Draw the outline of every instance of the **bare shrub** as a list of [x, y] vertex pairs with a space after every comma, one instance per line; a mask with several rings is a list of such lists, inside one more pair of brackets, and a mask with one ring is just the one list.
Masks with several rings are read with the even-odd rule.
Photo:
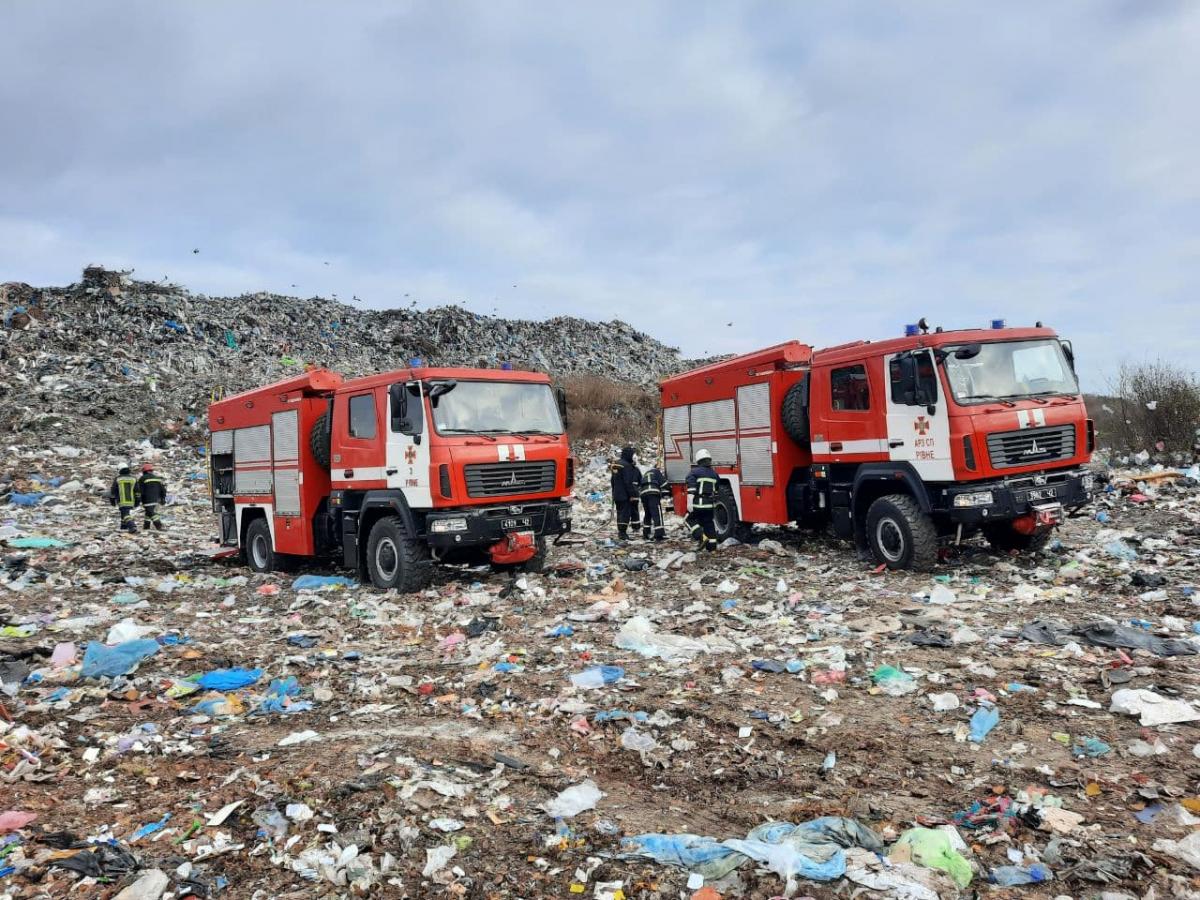
[[1114, 397], [1108, 403], [1116, 414], [1108, 418], [1114, 433], [1109, 436], [1112, 448], [1131, 451], [1148, 450], [1154, 452], [1157, 441], [1163, 441], [1166, 452], [1185, 452], [1192, 448], [1200, 422], [1200, 382], [1194, 373], [1173, 364], [1158, 361], [1153, 363], [1127, 364], [1122, 367], [1113, 390]]
[[656, 393], [636, 384], [611, 380], [597, 376], [572, 376], [563, 380], [562, 384], [567, 394], [568, 416], [568, 431], [572, 440], [604, 440], [615, 443], [642, 440], [654, 436], [657, 430], [658, 398]]

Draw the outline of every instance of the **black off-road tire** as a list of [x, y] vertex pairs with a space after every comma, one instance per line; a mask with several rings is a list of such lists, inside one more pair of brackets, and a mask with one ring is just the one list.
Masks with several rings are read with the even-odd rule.
[[781, 408], [781, 422], [785, 431], [792, 440], [799, 445], [806, 446], [810, 443], [809, 416], [809, 411], [807, 403], [808, 387], [808, 378], [806, 377], [791, 386], [786, 393]]
[[714, 500], [714, 526], [718, 542], [723, 542], [731, 536], [740, 540], [746, 535], [748, 528], [739, 519], [736, 501], [731, 486], [722, 482], [718, 487]]
[[331, 461], [331, 432], [329, 418], [330, 414], [327, 410], [313, 423], [309, 435], [309, 447], [315, 461], [325, 470], [329, 470]]
[[868, 509], [866, 527], [868, 545], [876, 561], [892, 569], [908, 569], [918, 571], [931, 571], [936, 564], [938, 552], [938, 534], [932, 519], [922, 511], [914, 499], [907, 494], [892, 494], [876, 499]]
[[255, 573], [269, 573], [278, 570], [280, 560], [274, 549], [269, 524], [264, 517], [254, 518], [247, 528], [242, 553], [245, 564]]
[[366, 564], [368, 576], [375, 587], [382, 590], [395, 589], [404, 593], [417, 592], [429, 586], [433, 575], [433, 563], [426, 543], [406, 538], [401, 518], [397, 516], [386, 516], [376, 521], [372, 527], [368, 538]]
[[1006, 554], [1012, 551], [1035, 553], [1040, 552], [1047, 546], [1052, 536], [1052, 530], [1048, 529], [1032, 534], [1022, 534], [1014, 530], [1008, 522], [985, 525], [983, 531], [985, 537], [994, 550], [1002, 554]]

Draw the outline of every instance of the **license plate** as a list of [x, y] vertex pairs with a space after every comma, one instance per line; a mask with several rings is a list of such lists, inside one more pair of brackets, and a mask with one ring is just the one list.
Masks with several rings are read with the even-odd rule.
[[531, 517], [525, 516], [523, 517], [509, 518], [502, 520], [502, 528], [507, 531], [531, 527], [532, 523]]
[[1038, 501], [1051, 500], [1057, 498], [1057, 489], [1054, 487], [1048, 487], [1046, 488], [1037, 488], [1029, 490], [1028, 495], [1029, 501], [1034, 502]]

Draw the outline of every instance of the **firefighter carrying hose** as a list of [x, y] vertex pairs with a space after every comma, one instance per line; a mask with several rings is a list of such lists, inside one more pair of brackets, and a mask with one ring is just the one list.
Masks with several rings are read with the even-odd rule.
[[142, 474], [137, 483], [138, 496], [145, 512], [144, 530], [149, 530], [152, 526], [157, 530], [161, 531], [164, 527], [158, 511], [160, 505], [165, 504], [167, 496], [167, 487], [164, 479], [155, 472], [153, 465], [145, 464], [142, 468]]
[[641, 481], [641, 474], [634, 461], [634, 447], [626, 446], [621, 451], [620, 460], [610, 465], [612, 494], [617, 516], [618, 536], [621, 541], [628, 540], [628, 527], [632, 522], [635, 528], [638, 519], [637, 506], [638, 494]]
[[659, 467], [655, 466], [643, 474], [640, 492], [640, 498], [643, 510], [642, 531], [644, 540], [665, 541], [665, 531], [663, 523], [661, 503], [662, 495], [666, 481]]
[[700, 549], [712, 552], [718, 548], [714, 517], [714, 508], [719, 476], [711, 466], [712, 456], [706, 449], [699, 449], [695, 456], [695, 462], [686, 479], [686, 483], [692, 495], [692, 507], [687, 518], [692, 537], [697, 540]]
[[120, 516], [120, 530], [136, 534], [137, 529], [133, 517], [133, 511], [139, 503], [138, 488], [138, 480], [133, 477], [130, 470], [127, 466], [120, 469], [110, 488], [109, 496], [110, 504], [117, 508]]

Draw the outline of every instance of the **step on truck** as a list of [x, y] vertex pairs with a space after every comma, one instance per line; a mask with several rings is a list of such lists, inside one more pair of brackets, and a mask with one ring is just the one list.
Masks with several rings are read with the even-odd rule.
[[1056, 525], [1091, 501], [1094, 479], [1086, 467], [1094, 447], [1094, 430], [1078, 387], [1072, 347], [1048, 327], [1008, 328], [998, 319], [987, 329], [929, 332], [923, 321], [905, 328], [905, 337], [877, 342], [862, 341], [815, 351], [795, 341], [698, 368], [660, 382], [665, 467], [676, 513], [685, 515], [691, 501], [684, 483], [696, 450], [707, 449], [721, 478], [714, 512], [719, 539], [733, 537], [752, 522], [832, 529], [890, 568], [931, 569], [942, 546], [981, 532], [998, 551], [1041, 549]]
[[544, 561], [548, 539], [570, 531], [574, 467], [565, 432], [565, 399], [544, 374], [498, 369], [426, 368], [416, 359], [410, 368], [349, 380], [328, 369], [313, 369], [296, 377], [222, 399], [209, 407], [211, 499], [219, 519], [221, 544], [239, 549], [250, 570], [267, 573], [296, 558], [321, 557], [335, 560], [382, 589], [419, 590], [429, 585], [435, 563], [473, 563], [538, 570]]

